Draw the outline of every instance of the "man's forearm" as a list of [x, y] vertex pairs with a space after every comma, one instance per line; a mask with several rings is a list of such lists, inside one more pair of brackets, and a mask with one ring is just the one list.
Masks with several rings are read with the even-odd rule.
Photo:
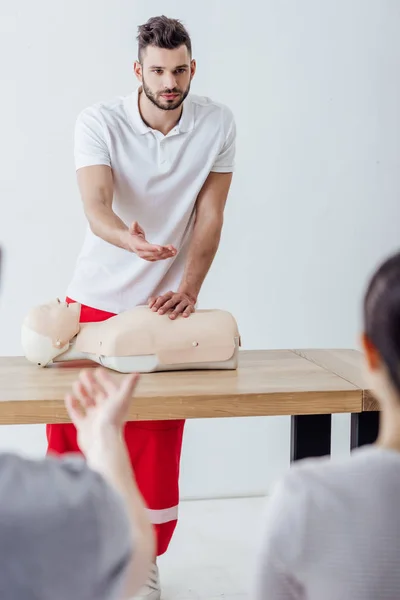
[[126, 250], [130, 250], [127, 241], [129, 233], [129, 229], [108, 205], [98, 202], [96, 205], [85, 211], [92, 232], [97, 236], [110, 243]]
[[178, 291], [186, 293], [196, 300], [206, 276], [211, 266], [218, 248], [220, 240], [223, 222], [222, 218], [215, 218], [211, 220], [202, 220], [195, 223], [189, 248], [184, 274]]
[[78, 185], [83, 203], [84, 211], [89, 223], [90, 228], [95, 235], [114, 245], [128, 250], [129, 229], [123, 222], [114, 212], [112, 208], [114, 191], [113, 177], [111, 169], [104, 165], [97, 165], [78, 169], [77, 175]]

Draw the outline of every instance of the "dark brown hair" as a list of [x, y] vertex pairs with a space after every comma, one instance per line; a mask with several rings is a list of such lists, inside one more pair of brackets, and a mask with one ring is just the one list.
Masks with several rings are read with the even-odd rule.
[[191, 56], [192, 52], [191, 40], [188, 32], [181, 22], [176, 19], [170, 19], [163, 15], [150, 18], [146, 23], [138, 27], [138, 55], [139, 61], [142, 61], [143, 52], [147, 46], [153, 46], [168, 49], [175, 49], [185, 44]]
[[393, 384], [400, 395], [400, 252], [385, 260], [375, 272], [370, 281], [364, 299], [364, 331], [379, 353], [387, 368]]

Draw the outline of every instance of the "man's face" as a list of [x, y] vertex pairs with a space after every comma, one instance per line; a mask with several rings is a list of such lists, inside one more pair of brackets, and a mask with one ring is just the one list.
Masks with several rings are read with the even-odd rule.
[[195, 72], [195, 61], [190, 59], [189, 51], [184, 44], [180, 47], [172, 50], [150, 46], [145, 49], [142, 58], [142, 64], [135, 63], [135, 72], [142, 84], [143, 90], [149, 100], [161, 110], [173, 110], [179, 107], [189, 93], [191, 81]]

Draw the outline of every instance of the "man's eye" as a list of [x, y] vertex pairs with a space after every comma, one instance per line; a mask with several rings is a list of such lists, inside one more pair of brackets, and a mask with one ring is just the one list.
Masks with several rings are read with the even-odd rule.
[[178, 74], [182, 74], [186, 72], [186, 69], [182, 68], [180, 69], [178, 69], [177, 72]]
[[158, 70], [153, 70], [153, 72], [157, 74], [161, 74], [162, 72], [162, 70], [160, 69], [156, 69]]

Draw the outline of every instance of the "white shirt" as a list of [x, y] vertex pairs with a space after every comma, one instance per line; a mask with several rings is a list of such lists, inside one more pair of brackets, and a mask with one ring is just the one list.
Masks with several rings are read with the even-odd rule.
[[147, 303], [149, 296], [162, 294], [170, 290], [176, 291], [182, 279], [193, 222], [196, 199], [210, 172], [232, 172], [234, 167], [236, 130], [233, 115], [228, 108], [207, 98], [189, 94], [183, 104], [182, 116], [176, 127], [165, 136], [161, 132], [149, 128], [141, 118], [138, 106], [139, 87], [133, 94], [104, 103], [97, 104], [82, 111], [77, 120], [75, 134], [75, 157], [76, 169], [92, 165], [108, 165], [112, 168], [114, 180], [113, 210], [128, 227], [135, 220], [144, 229], [148, 242], [163, 245], [172, 244], [178, 251], [175, 257], [155, 262], [149, 262], [126, 250], [114, 246], [94, 235], [88, 226], [85, 238], [67, 294], [76, 301], [103, 310], [116, 313]]
[[342, 462], [332, 462], [328, 459], [308, 459], [293, 466], [274, 494], [267, 509], [267, 522], [258, 569], [256, 592], [253, 598], [259, 600], [398, 600], [400, 596], [400, 453], [371, 446], [355, 450], [352, 457]]

